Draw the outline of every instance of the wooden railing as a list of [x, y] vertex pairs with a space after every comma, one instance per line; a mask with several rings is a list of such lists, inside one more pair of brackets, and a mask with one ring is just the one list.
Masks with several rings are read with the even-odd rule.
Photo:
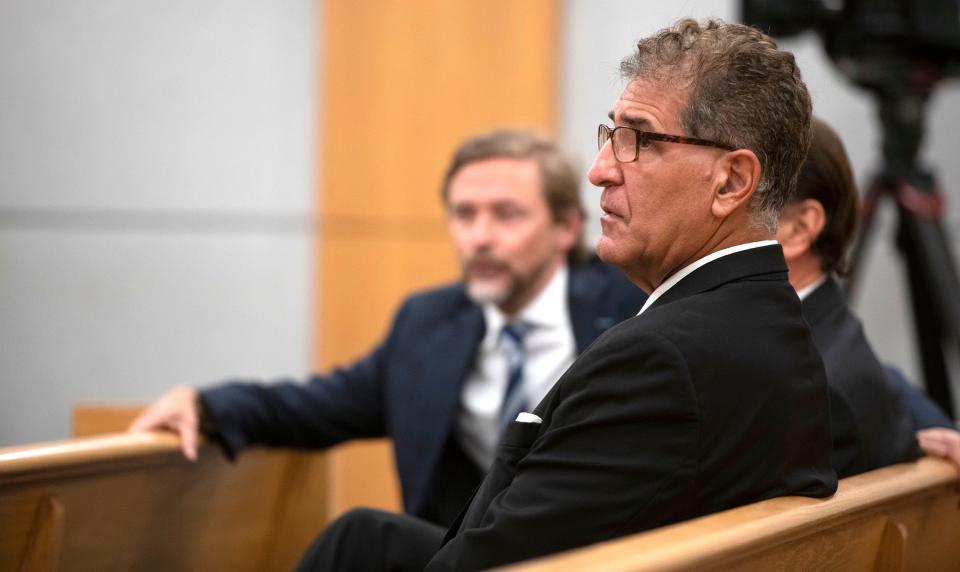
[[112, 434], [0, 450], [0, 570], [289, 570], [325, 523], [324, 486], [321, 476], [324, 456], [277, 451], [250, 450], [235, 463], [228, 463], [213, 445], [203, 445], [199, 462], [191, 463], [180, 455], [176, 438], [166, 434]]
[[893, 466], [842, 480], [835, 496], [825, 500], [791, 497], [772, 499], [644, 533], [508, 567], [511, 572], [541, 572], [567, 570], [590, 570], [594, 572], [739, 571], [937, 571], [960, 570], [960, 494], [956, 491], [957, 472], [945, 461], [927, 458], [914, 463]]
[[[162, 433], [95, 436], [0, 450], [0, 570], [283, 570], [291, 568], [326, 521], [325, 455], [253, 449], [244, 453], [236, 463], [228, 463], [213, 445], [203, 445], [198, 463], [187, 462], [180, 455], [176, 438]], [[652, 531], [515, 565], [513, 571], [593, 570], [598, 572], [707, 570], [742, 571], [813, 570], [864, 571], [960, 570], [960, 496], [956, 489], [957, 473], [949, 463], [930, 458], [890, 467], [843, 480], [836, 495], [826, 500], [791, 497], [769, 500]], [[80, 433], [98, 430], [81, 419], [76, 424]]]

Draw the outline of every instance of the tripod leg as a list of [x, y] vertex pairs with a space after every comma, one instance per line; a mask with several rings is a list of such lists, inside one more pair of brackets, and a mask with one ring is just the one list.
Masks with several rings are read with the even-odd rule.
[[867, 189], [860, 207], [860, 218], [858, 222], [856, 236], [849, 260], [845, 289], [848, 298], [852, 298], [861, 273], [868, 246], [872, 237], [876, 211], [880, 204], [880, 200], [887, 190], [887, 186], [880, 177], [876, 177]]
[[[950, 313], [956, 311], [956, 304], [943, 300], [945, 283], [949, 278], [944, 276], [944, 271], [953, 272], [951, 263], [948, 268], [938, 267], [931, 257], [936, 256], [941, 249], [935, 244], [937, 235], [942, 241], [943, 235], [932, 231], [931, 226], [937, 227], [937, 221], [927, 219], [921, 220], [905, 209], [901, 208], [898, 244], [906, 262], [918, 348], [921, 356], [926, 389], [932, 399], [946, 411], [951, 418], [955, 418], [955, 413], [949, 376], [941, 343], [950, 327]], [[947, 339], [960, 340], [959, 336], [955, 335]]]

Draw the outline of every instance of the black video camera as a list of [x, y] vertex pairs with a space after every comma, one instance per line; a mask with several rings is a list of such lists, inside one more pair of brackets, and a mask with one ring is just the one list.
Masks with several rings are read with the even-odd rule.
[[[938, 78], [956, 75], [960, 69], [960, 8], [956, 0], [742, 0], [742, 20], [774, 36], [790, 36], [808, 29], [816, 31], [821, 37], [828, 54], [846, 74], [859, 83], [872, 88], [878, 81], [875, 75], [884, 72], [883, 61], [892, 58], [923, 63], [924, 67], [936, 69]], [[866, 65], [869, 61], [881, 65]]]
[[941, 79], [960, 75], [960, 8], [956, 0], [742, 0], [742, 20], [773, 36], [790, 36], [811, 28], [820, 35], [827, 53], [842, 73], [877, 96], [883, 136], [883, 153], [888, 174], [908, 178], [917, 172], [917, 155], [923, 136], [923, 121], [928, 97]]

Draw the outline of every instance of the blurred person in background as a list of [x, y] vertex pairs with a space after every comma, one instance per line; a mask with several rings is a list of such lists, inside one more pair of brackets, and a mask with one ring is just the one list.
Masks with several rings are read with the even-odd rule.
[[579, 175], [572, 161], [550, 140], [523, 130], [500, 130], [467, 139], [455, 152], [440, 189], [451, 240], [461, 261], [463, 280], [412, 295], [402, 303], [384, 340], [368, 354], [346, 367], [312, 377], [304, 383], [229, 383], [202, 390], [187, 386], [175, 387], [142, 413], [130, 426], [133, 431], [164, 429], [178, 433], [185, 456], [196, 459], [198, 432], [218, 441], [231, 458], [250, 445], [317, 449], [358, 438], [392, 437], [405, 512], [444, 526], [449, 525], [491, 465], [497, 441], [507, 421], [539, 402], [576, 357], [605, 329], [637, 313], [647, 296], [624, 278], [621, 271], [587, 254], [582, 244], [583, 210], [579, 195]]
[[814, 118], [810, 151], [799, 176], [797, 189], [781, 215], [777, 235], [789, 268], [789, 279], [802, 301], [804, 315], [810, 325], [814, 340], [823, 357], [828, 381], [831, 387], [831, 419], [834, 442], [833, 463], [840, 477], [844, 477], [916, 458], [918, 441], [926, 453], [949, 457], [960, 466], [960, 437], [947, 416], [924, 394], [907, 382], [895, 369], [881, 365], [868, 342], [858, 319], [853, 315], [835, 278], [845, 271], [845, 260], [857, 222], [858, 194], [849, 160], [839, 136], [822, 120]]

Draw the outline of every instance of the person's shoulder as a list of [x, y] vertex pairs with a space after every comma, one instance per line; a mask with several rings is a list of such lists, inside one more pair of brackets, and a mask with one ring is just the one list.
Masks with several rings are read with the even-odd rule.
[[592, 254], [588, 260], [570, 266], [570, 284], [573, 292], [590, 293], [594, 295], [598, 294], [605, 299], [625, 303], [636, 312], [647, 298], [647, 294], [641, 290], [628, 279], [620, 268], [614, 265], [603, 262], [596, 254]]
[[463, 282], [452, 282], [425, 289], [416, 291], [407, 296], [401, 306], [401, 313], [430, 316], [440, 315], [444, 316], [461, 309], [476, 306], [467, 295]]
[[590, 347], [591, 353], [599, 352], [610, 357], [622, 354], [624, 358], [634, 361], [640, 356], [649, 352], [654, 353], [661, 352], [665, 346], [675, 347], [675, 342], [663, 326], [670, 323], [669, 319], [662, 318], [658, 316], [649, 316], [645, 313], [641, 315], [634, 315], [620, 322], [606, 330]]
[[661, 332], [666, 335], [699, 338], [730, 330], [752, 330], [763, 331], [774, 330], [778, 327], [802, 325], [806, 331], [807, 325], [802, 319], [799, 300], [787, 281], [736, 280], [662, 304], [655, 304], [643, 313], [643, 325]]
[[570, 270], [571, 277], [609, 281], [615, 283], [630, 283], [617, 266], [603, 262], [594, 252], [585, 260], [571, 265]]
[[400, 354], [420, 345], [424, 339], [440, 332], [445, 332], [448, 338], [454, 332], [472, 331], [483, 326], [483, 317], [481, 309], [468, 298], [464, 286], [459, 283], [450, 283], [410, 293], [400, 304], [394, 314], [384, 341], [387, 352], [396, 357], [398, 349]]

